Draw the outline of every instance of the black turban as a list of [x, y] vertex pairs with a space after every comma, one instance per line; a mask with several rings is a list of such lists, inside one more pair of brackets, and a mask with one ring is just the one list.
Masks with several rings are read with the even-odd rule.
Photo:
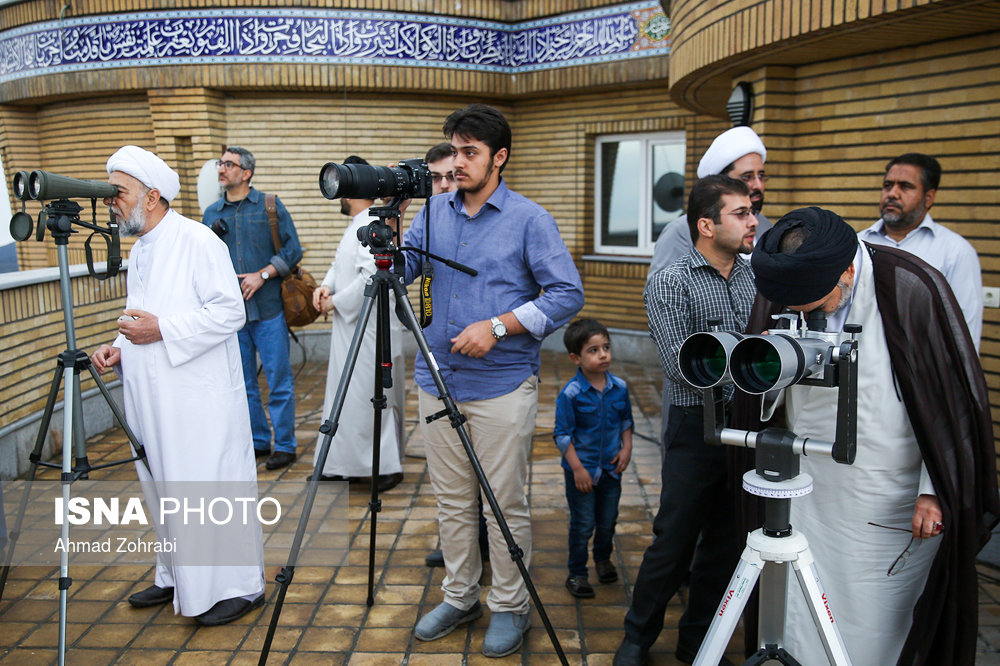
[[[841, 276], [852, 263], [856, 255], [858, 239], [855, 231], [836, 213], [816, 207], [807, 207], [788, 212], [761, 237], [751, 256], [757, 288], [764, 297], [776, 304], [796, 306], [808, 304], [823, 299], [835, 288]], [[779, 252], [779, 246], [787, 233], [801, 228], [803, 238], [800, 246], [792, 252], [786, 253]]]

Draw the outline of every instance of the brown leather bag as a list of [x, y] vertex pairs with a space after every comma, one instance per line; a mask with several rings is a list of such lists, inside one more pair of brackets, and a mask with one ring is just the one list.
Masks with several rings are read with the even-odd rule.
[[[317, 319], [320, 313], [313, 307], [313, 293], [318, 285], [312, 276], [297, 263], [282, 281], [281, 287], [283, 304], [286, 323], [290, 327], [300, 327], [308, 325]], [[275, 194], [265, 194], [265, 206], [269, 216], [271, 232], [275, 251], [280, 251], [282, 246], [278, 232], [278, 225]]]

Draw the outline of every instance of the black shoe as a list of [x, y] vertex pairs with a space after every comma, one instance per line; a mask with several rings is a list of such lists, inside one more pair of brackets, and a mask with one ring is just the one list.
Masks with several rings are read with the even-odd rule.
[[596, 595], [593, 588], [589, 583], [586, 577], [571, 577], [566, 578], [565, 586], [573, 596], [579, 598], [592, 598]]
[[255, 458], [259, 458], [269, 456], [271, 452], [269, 449], [260, 449], [254, 448], [254, 452]]
[[264, 601], [264, 595], [262, 594], [252, 601], [237, 597], [224, 600], [217, 602], [210, 610], [195, 617], [196, 622], [204, 626], [214, 626], [226, 624], [239, 618], [252, 610], [261, 607]]
[[595, 567], [598, 579], [600, 583], [612, 583], [618, 581], [618, 575], [614, 565], [608, 560], [595, 562]]
[[[695, 660], [697, 656], [697, 652], [684, 647], [678, 646], [675, 652], [675, 655], [678, 661], [687, 664], [692, 664]], [[723, 656], [719, 662], [719, 666], [736, 666], [733, 662], [724, 656]]]
[[443, 552], [439, 549], [434, 551], [433, 551], [425, 557], [425, 564], [429, 567], [444, 567], [444, 563]]
[[648, 657], [648, 649], [632, 642], [626, 637], [622, 642], [614, 656], [613, 662], [613, 666], [643, 666], [647, 663]]
[[174, 587], [169, 587], [163, 588], [159, 587], [154, 584], [142, 591], [134, 594], [128, 598], [128, 602], [135, 608], [145, 608], [164, 604], [172, 601], [174, 596]]
[[386, 475], [378, 475], [378, 488], [379, 492], [385, 492], [397, 486], [403, 479], [403, 472]]
[[296, 460], [296, 454], [282, 451], [275, 451], [267, 460], [265, 464], [266, 469], [273, 470], [281, 468], [290, 464]]

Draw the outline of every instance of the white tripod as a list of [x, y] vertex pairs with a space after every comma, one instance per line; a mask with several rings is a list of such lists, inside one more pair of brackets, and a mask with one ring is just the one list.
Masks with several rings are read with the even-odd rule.
[[806, 474], [800, 474], [786, 481], [773, 482], [761, 477], [754, 469], [743, 475], [743, 487], [747, 492], [765, 498], [765, 526], [748, 535], [747, 544], [693, 666], [714, 666], [719, 663], [755, 585], [760, 578], [759, 649], [745, 664], [762, 664], [772, 659], [790, 666], [799, 666], [799, 662], [782, 647], [787, 586], [786, 564], [791, 563], [821, 639], [830, 664], [849, 666], [851, 662], [824, 590], [805, 536], [793, 531], [788, 521], [791, 498], [805, 495], [812, 491], [812, 479]]

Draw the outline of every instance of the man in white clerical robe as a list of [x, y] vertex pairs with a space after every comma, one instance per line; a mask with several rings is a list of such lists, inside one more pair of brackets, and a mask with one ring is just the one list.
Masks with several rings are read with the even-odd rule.
[[[157, 156], [136, 146], [125, 146], [108, 159], [109, 182], [119, 188], [114, 198], [106, 198], [125, 235], [138, 236], [129, 256], [126, 308], [118, 323], [119, 333], [112, 346], [102, 345], [91, 358], [100, 373], [112, 367], [122, 376], [126, 419], [145, 449], [149, 470], [142, 464], [135, 465], [151, 512], [158, 513], [158, 494], [175, 482], [202, 482], [206, 490], [222, 482], [241, 482], [256, 491], [256, 468], [251, 445], [252, 438], [237, 333], [244, 323], [245, 313], [237, 279], [225, 245], [205, 226], [170, 209], [169, 202], [179, 191], [178, 175]], [[176, 565], [158, 554], [154, 585], [128, 598], [133, 607], [147, 607], [173, 601], [174, 611], [206, 625], [226, 624], [263, 604], [263, 578], [260, 524], [254, 522], [242, 533], [251, 556], [239, 565]]]
[[[341, 199], [342, 214], [352, 216], [326, 277], [314, 293], [314, 305], [319, 311], [330, 314], [332, 321], [330, 352], [323, 412], [324, 420], [329, 417], [362, 306], [367, 282], [376, 271], [373, 254], [358, 241], [357, 230], [377, 219], [370, 216], [368, 210], [373, 200]], [[358, 358], [347, 390], [337, 432], [332, 441], [321, 476], [332, 480], [372, 476], [373, 410], [377, 310], [373, 308], [359, 350]], [[395, 298], [390, 291], [389, 321], [393, 387], [385, 389], [387, 407], [382, 416], [379, 469], [377, 482], [381, 491], [389, 490], [401, 481], [404, 434], [405, 375], [401, 326], [394, 313]], [[351, 156], [344, 163], [366, 164], [362, 159]]]

